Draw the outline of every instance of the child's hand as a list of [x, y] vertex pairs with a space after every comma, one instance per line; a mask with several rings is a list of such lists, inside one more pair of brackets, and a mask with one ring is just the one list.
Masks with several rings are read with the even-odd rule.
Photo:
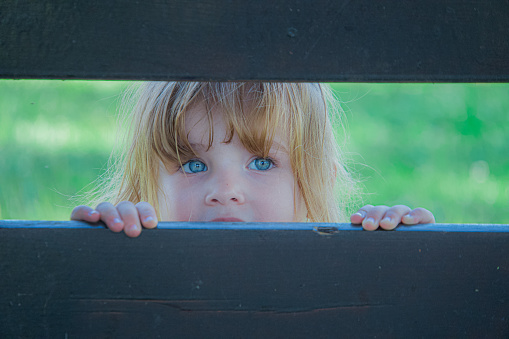
[[130, 237], [136, 237], [140, 235], [142, 228], [155, 228], [158, 222], [154, 208], [148, 202], [140, 202], [135, 205], [127, 200], [119, 203], [116, 207], [110, 203], [104, 202], [99, 204], [95, 210], [87, 206], [78, 206], [72, 211], [71, 220], [78, 220], [90, 222], [95, 222], [102, 221], [106, 224], [108, 228], [114, 232], [120, 232], [124, 230], [125, 234]]
[[435, 219], [432, 213], [426, 209], [422, 208], [417, 208], [413, 210], [406, 206], [402, 205], [397, 205], [392, 207], [384, 206], [380, 206], [366, 205], [360, 209], [357, 213], [353, 214], [350, 219], [353, 224], [361, 224], [364, 229], [369, 231], [376, 230], [379, 226], [385, 230], [392, 230], [400, 223], [408, 225], [431, 223], [435, 223]]

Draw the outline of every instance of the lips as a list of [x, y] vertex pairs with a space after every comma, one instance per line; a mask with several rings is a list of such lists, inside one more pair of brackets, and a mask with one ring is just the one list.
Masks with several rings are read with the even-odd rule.
[[242, 220], [237, 218], [233, 218], [230, 217], [226, 218], [217, 218], [210, 221], [212, 222], [245, 222]]

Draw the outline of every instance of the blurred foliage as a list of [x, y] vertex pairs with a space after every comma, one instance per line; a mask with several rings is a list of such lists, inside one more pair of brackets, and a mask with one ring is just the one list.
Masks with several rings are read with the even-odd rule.
[[98, 177], [106, 163], [113, 145], [116, 130], [115, 115], [120, 93], [126, 84], [119, 82], [91, 82], [83, 81], [1, 80], [0, 88], [0, 219], [60, 220], [69, 219], [72, 203], [68, 198], [76, 194]]
[[343, 103], [348, 118], [351, 144], [350, 150], [353, 154], [354, 167], [365, 179], [366, 191], [374, 193], [365, 197], [365, 202], [373, 204], [407, 204], [413, 207], [421, 206], [433, 211], [438, 222], [471, 223], [509, 223], [509, 129], [509, 84], [335, 84], [334, 87]]
[[[434, 211], [438, 222], [471, 223], [509, 223], [509, 140], [506, 136], [509, 131], [509, 84], [332, 84], [342, 103], [348, 120], [350, 167], [362, 177], [367, 192], [363, 202], [374, 204], [407, 204], [413, 207], [422, 206]], [[67, 220], [74, 204], [67, 199], [76, 194], [97, 178], [105, 167], [114, 142], [116, 129], [115, 118], [121, 92], [128, 83], [107, 81], [86, 81], [0, 80], [0, 219], [30, 219]]]

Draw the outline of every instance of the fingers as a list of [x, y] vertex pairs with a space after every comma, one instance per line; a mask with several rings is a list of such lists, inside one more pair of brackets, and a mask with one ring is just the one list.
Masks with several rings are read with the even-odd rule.
[[139, 216], [138, 211], [133, 203], [126, 201], [122, 201], [117, 206], [117, 210], [120, 216], [124, 223], [124, 231], [127, 236], [132, 237], [136, 237], [140, 235], [141, 231], [141, 225]]
[[108, 228], [114, 232], [121, 232], [124, 228], [124, 223], [118, 212], [116, 207], [110, 203], [104, 202], [97, 205], [96, 210], [101, 214], [101, 220], [105, 223]]
[[423, 208], [418, 208], [411, 210], [408, 206], [398, 205], [391, 207], [381, 205], [379, 206], [366, 205], [359, 210], [358, 212], [351, 216], [351, 222], [355, 224], [362, 224], [362, 227], [366, 230], [375, 230], [379, 227], [385, 230], [391, 230], [397, 227], [398, 224], [403, 223], [408, 225], [412, 225], [421, 223], [435, 223], [435, 218], [431, 212]]
[[386, 206], [381, 205], [383, 206], [375, 206], [368, 210], [364, 219], [362, 222], [362, 227], [366, 230], [371, 231], [376, 230], [379, 226], [380, 220], [384, 217], [385, 213], [389, 208]]
[[129, 201], [124, 201], [115, 206], [107, 202], [103, 202], [98, 205], [95, 210], [87, 206], [79, 206], [74, 209], [71, 215], [71, 220], [79, 220], [91, 222], [97, 222], [100, 220], [104, 222], [108, 228], [114, 232], [120, 232], [123, 230], [128, 237], [138, 237], [141, 233], [142, 227], [149, 228], [155, 228], [158, 222], [155, 210], [153, 206], [146, 202], [140, 202], [135, 205]]
[[402, 221], [404, 224], [411, 225], [420, 224], [431, 223], [435, 223], [435, 219], [433, 214], [428, 210], [423, 208], [416, 208], [409, 213], [405, 215], [402, 217]]
[[370, 210], [375, 206], [371, 205], [366, 205], [361, 208], [354, 214], [350, 217], [351, 222], [354, 224], [361, 224], [365, 218], [369, 210]]
[[[367, 230], [376, 230], [379, 226], [380, 220], [384, 217], [387, 210], [389, 210], [389, 207], [383, 205], [377, 206], [370, 205], [366, 205], [361, 208], [358, 212], [351, 216], [351, 222], [355, 224], [362, 224], [362, 227]], [[385, 222], [389, 222], [386, 219]]]
[[71, 214], [71, 220], [75, 220], [91, 222], [98, 222], [100, 218], [100, 213], [88, 206], [81, 205], [74, 208]]
[[138, 211], [139, 217], [139, 221], [140, 219], [143, 226], [143, 227], [148, 228], [154, 228], [156, 227], [158, 222], [155, 210], [153, 206], [146, 202], [140, 202], [135, 205]]
[[124, 201], [115, 206], [118, 213], [124, 224], [123, 228], [126, 235], [130, 237], [136, 237], [140, 235], [142, 230], [142, 226], [146, 228], [155, 228], [157, 225], [157, 219], [155, 210], [152, 205], [146, 202], [140, 202], [135, 205], [132, 202]]
[[387, 230], [391, 230], [397, 227], [397, 225], [401, 223], [402, 216], [407, 214], [412, 210], [407, 206], [401, 205], [397, 205], [386, 210], [384, 217], [380, 220], [379, 224], [381, 228]]

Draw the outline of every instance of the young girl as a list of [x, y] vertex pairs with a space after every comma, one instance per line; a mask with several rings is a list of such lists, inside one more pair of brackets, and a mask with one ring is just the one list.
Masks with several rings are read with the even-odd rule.
[[[345, 167], [341, 152], [334, 134], [336, 128], [341, 130], [341, 111], [329, 88], [323, 84], [289, 83], [150, 82], [142, 84], [137, 90], [130, 92], [130, 102], [134, 104], [133, 114], [125, 119], [129, 122], [125, 147], [96, 192], [94, 204], [100, 202], [95, 209], [81, 205], [73, 210], [71, 219], [95, 222], [101, 220], [114, 232], [124, 231], [130, 237], [137, 237], [143, 228], [155, 228], [158, 221], [272, 222], [344, 222], [351, 206], [358, 194], [355, 181]], [[434, 216], [423, 208], [413, 209], [400, 205], [392, 207], [366, 205], [350, 217], [352, 223], [361, 224], [365, 230], [392, 229], [400, 224], [434, 223]]]

